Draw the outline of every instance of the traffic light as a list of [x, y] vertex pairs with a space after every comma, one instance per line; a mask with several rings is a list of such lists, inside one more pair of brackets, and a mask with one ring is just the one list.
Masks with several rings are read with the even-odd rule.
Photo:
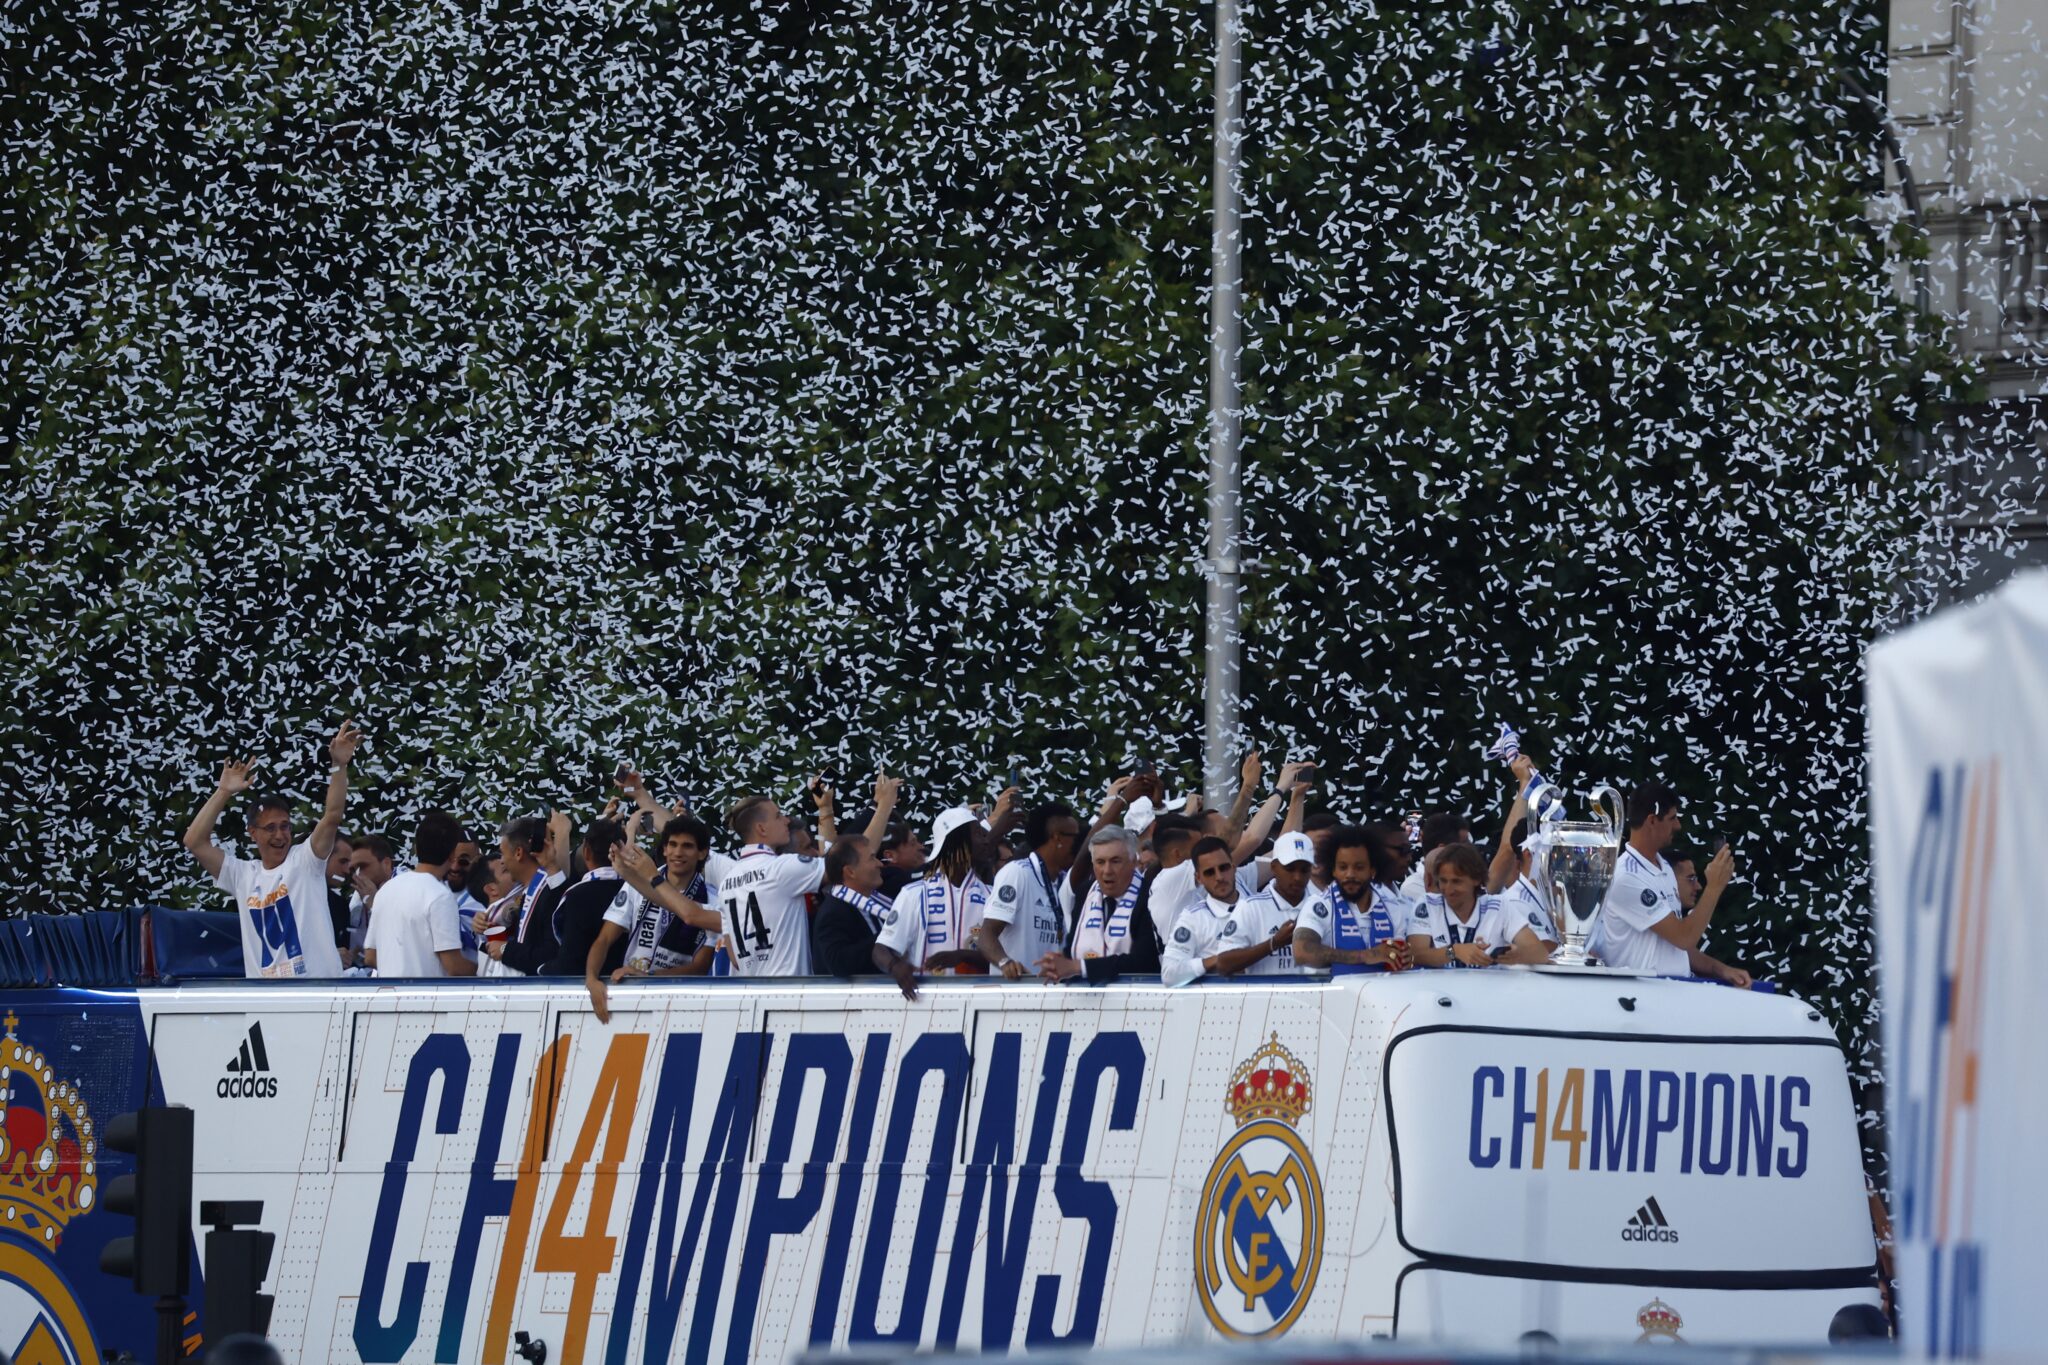
[[208, 1201], [201, 1203], [201, 1221], [210, 1228], [205, 1241], [204, 1331], [211, 1342], [239, 1333], [267, 1336], [274, 1297], [260, 1292], [275, 1248], [276, 1235], [253, 1229], [236, 1229], [236, 1223], [252, 1223], [261, 1217], [262, 1201]]
[[130, 1216], [136, 1221], [134, 1235], [109, 1241], [100, 1255], [101, 1270], [129, 1278], [138, 1293], [156, 1296], [182, 1296], [189, 1285], [194, 1134], [192, 1110], [182, 1107], [153, 1107], [117, 1116], [107, 1124], [100, 1135], [105, 1148], [134, 1156], [134, 1172], [114, 1179], [102, 1189], [102, 1206], [109, 1211]]

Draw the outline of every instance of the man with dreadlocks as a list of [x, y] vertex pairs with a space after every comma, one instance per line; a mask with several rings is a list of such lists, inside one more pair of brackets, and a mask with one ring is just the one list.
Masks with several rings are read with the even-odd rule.
[[906, 999], [916, 1000], [916, 975], [947, 971], [986, 971], [987, 961], [973, 946], [989, 892], [974, 869], [976, 816], [967, 807], [959, 806], [941, 812], [934, 822], [928, 876], [900, 890], [884, 919], [872, 956], [878, 968], [895, 979]]

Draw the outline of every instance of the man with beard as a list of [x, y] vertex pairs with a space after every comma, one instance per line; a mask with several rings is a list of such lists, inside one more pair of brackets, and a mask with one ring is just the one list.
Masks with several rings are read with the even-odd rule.
[[1322, 864], [1330, 880], [1325, 892], [1307, 905], [1308, 913], [1297, 922], [1293, 947], [1294, 960], [1302, 967], [1328, 969], [1334, 974], [1405, 969], [1410, 964], [1407, 945], [1388, 906], [1375, 899], [1383, 873], [1380, 864], [1382, 842], [1367, 830], [1352, 825], [1333, 828], [1325, 843]]

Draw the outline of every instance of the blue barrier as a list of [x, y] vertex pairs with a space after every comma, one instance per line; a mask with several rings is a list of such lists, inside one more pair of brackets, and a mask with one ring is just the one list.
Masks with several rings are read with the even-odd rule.
[[157, 979], [166, 984], [185, 981], [244, 978], [244, 965], [239, 916], [231, 911], [182, 911], [155, 909], [150, 916]]

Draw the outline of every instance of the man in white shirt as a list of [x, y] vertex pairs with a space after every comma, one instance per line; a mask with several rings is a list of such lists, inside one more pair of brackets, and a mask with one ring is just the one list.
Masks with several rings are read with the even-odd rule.
[[1409, 946], [1417, 965], [1428, 967], [1487, 967], [1499, 962], [1532, 963], [1547, 960], [1549, 945], [1536, 935], [1524, 914], [1510, 921], [1499, 897], [1481, 894], [1487, 875], [1487, 859], [1470, 843], [1452, 843], [1436, 849], [1432, 873], [1439, 890], [1413, 911], [1409, 929]]
[[323, 812], [305, 843], [293, 845], [290, 803], [277, 795], [260, 798], [251, 813], [249, 831], [257, 857], [246, 861], [214, 842], [214, 826], [228, 802], [251, 787], [249, 763], [225, 762], [217, 786], [184, 835], [184, 846], [235, 904], [240, 922], [246, 976], [253, 979], [341, 976], [343, 967], [328, 908], [326, 864], [344, 814], [349, 766], [361, 740], [361, 732], [345, 721], [328, 747], [332, 764]]
[[1171, 813], [1158, 817], [1151, 825], [1151, 842], [1154, 858], [1154, 868], [1146, 874], [1148, 910], [1156, 929], [1164, 941], [1171, 942], [1173, 928], [1181, 914], [1201, 905], [1205, 894], [1197, 878], [1192, 851], [1206, 824], [1200, 817]]
[[[733, 975], [755, 977], [809, 976], [812, 971], [807, 897], [821, 890], [824, 869], [822, 859], [784, 852], [790, 837], [790, 821], [771, 797], [755, 796], [741, 800], [728, 818], [743, 845], [737, 857], [713, 853], [707, 862], [707, 880], [717, 889], [718, 915], [728, 944]], [[683, 900], [676, 888], [664, 886], [661, 890]]]
[[1064, 948], [1067, 928], [1072, 923], [1073, 895], [1065, 874], [1071, 866], [1080, 835], [1078, 814], [1063, 802], [1043, 802], [1031, 812], [1026, 825], [1026, 841], [1032, 852], [1026, 857], [1007, 862], [995, 875], [976, 940], [982, 954], [1009, 981], [1028, 975], [1039, 960]]
[[1229, 845], [1216, 836], [1205, 836], [1194, 845], [1192, 859], [1204, 896], [1202, 904], [1184, 911], [1166, 940], [1160, 963], [1161, 980], [1168, 986], [1184, 985], [1204, 975], [1230, 975], [1246, 972], [1278, 952], [1291, 952], [1294, 921], [1258, 934], [1243, 919], [1244, 906], [1239, 901], [1238, 869]]
[[458, 821], [438, 809], [423, 815], [415, 837], [415, 867], [394, 876], [378, 891], [365, 942], [366, 963], [382, 977], [409, 979], [475, 975], [477, 965], [463, 954], [454, 895], [444, 882], [447, 865], [463, 835]]
[[[657, 900], [643, 895], [628, 884], [607, 906], [584, 963], [586, 988], [599, 1022], [609, 1022], [608, 986], [632, 976], [703, 976], [710, 972], [717, 936], [714, 931], [692, 925]], [[715, 893], [702, 874], [710, 828], [694, 817], [686, 814], [672, 817], [662, 829], [663, 864], [654, 874], [654, 885], [675, 885], [685, 898], [703, 907], [715, 902]], [[619, 940], [626, 940], [622, 962], [606, 975], [604, 967]]]
[[1717, 961], [1699, 948], [1713, 913], [1733, 871], [1732, 849], [1724, 845], [1706, 867], [1706, 888], [1690, 913], [1684, 913], [1672, 868], [1661, 855], [1673, 843], [1682, 822], [1678, 794], [1666, 784], [1651, 781], [1631, 790], [1627, 804], [1629, 833], [1604, 900], [1593, 950], [1607, 966], [1659, 975], [1698, 975], [1746, 988], [1752, 983], [1748, 973]]
[[[1558, 931], [1546, 889], [1538, 886], [1533, 878], [1533, 859], [1526, 846], [1531, 828], [1526, 816], [1513, 820], [1504, 834], [1503, 846], [1512, 852], [1506, 868], [1514, 875], [1514, 880], [1498, 893], [1505, 922], [1525, 925], [1552, 950], [1558, 944]], [[1489, 879], [1497, 874], [1503, 865], [1497, 856], [1489, 871]]]
[[1271, 859], [1271, 875], [1263, 890], [1241, 899], [1239, 917], [1240, 934], [1247, 943], [1278, 937], [1285, 928], [1285, 942], [1245, 970], [1250, 974], [1295, 974], [1293, 935], [1298, 923], [1314, 919], [1314, 899], [1324, 895], [1314, 887], [1312, 879], [1317, 860], [1314, 844], [1307, 834], [1297, 831], [1282, 834], [1276, 842]]
[[876, 968], [895, 979], [906, 1000], [916, 1000], [916, 976], [924, 974], [986, 969], [987, 962], [973, 946], [989, 892], [974, 870], [974, 833], [980, 822], [965, 805], [943, 810], [934, 822], [930, 847], [934, 851], [925, 878], [901, 889], [884, 919], [872, 955]]

